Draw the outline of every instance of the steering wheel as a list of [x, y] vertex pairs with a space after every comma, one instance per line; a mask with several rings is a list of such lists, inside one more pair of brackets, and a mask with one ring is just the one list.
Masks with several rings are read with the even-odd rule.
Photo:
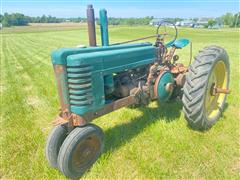
[[[167, 21], [163, 21], [158, 25], [157, 29], [156, 34], [159, 39], [163, 39], [164, 41], [165, 36], [169, 36], [173, 38], [171, 39], [166, 43], [164, 43], [166, 47], [172, 46], [171, 45], [177, 38], [178, 33], [176, 25], [174, 23]], [[167, 28], [170, 28], [166, 26], [172, 26], [174, 32], [172, 33], [174, 34], [171, 34], [167, 33]], [[163, 28], [163, 32], [158, 32], [160, 31], [160, 27]]]

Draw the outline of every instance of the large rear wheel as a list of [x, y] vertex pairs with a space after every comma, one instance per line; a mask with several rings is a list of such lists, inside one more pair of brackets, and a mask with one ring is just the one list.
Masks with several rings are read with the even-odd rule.
[[210, 46], [205, 48], [195, 57], [195, 61], [190, 65], [189, 70], [186, 76], [186, 82], [184, 85], [184, 92], [182, 100], [184, 105], [183, 109], [184, 113], [189, 125], [194, 129], [200, 130], [204, 130], [208, 129], [216, 123], [220, 116], [223, 110], [227, 95], [229, 86], [230, 65], [229, 64], [228, 56], [225, 50], [220, 47], [216, 46]]

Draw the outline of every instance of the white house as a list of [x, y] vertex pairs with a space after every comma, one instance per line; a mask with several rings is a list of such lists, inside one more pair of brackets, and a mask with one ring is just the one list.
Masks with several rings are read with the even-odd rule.
[[152, 19], [149, 23], [149, 25], [154, 26], [158, 26], [163, 20], [164, 19], [158, 18], [156, 19]]
[[180, 22], [180, 26], [191, 27], [195, 26], [194, 25], [194, 22], [191, 20], [184, 20]]
[[196, 27], [206, 27], [208, 24], [208, 20], [209, 22], [210, 18], [203, 18], [199, 19], [196, 23]]
[[0, 23], [0, 29], [4, 28], [3, 27], [2, 23]]

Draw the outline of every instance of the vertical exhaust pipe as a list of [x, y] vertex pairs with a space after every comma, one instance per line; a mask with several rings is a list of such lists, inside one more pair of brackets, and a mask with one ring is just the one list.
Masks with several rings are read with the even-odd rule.
[[94, 10], [92, 5], [88, 5], [87, 8], [87, 19], [88, 29], [89, 41], [89, 45], [92, 46], [96, 46], [97, 42], [96, 44], [96, 39], [95, 24]]
[[109, 41], [108, 30], [108, 26], [107, 11], [105, 9], [101, 9], [99, 13], [100, 19], [100, 24], [101, 34], [102, 46], [109, 46]]

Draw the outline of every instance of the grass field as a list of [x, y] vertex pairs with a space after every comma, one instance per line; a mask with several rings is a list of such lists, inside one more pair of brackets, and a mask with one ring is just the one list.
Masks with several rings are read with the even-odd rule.
[[[222, 116], [217, 124], [211, 129], [204, 133], [193, 131], [188, 127], [181, 111], [181, 101], [158, 105], [154, 102], [147, 107], [134, 109], [124, 108], [96, 120], [95, 123], [102, 127], [105, 133], [105, 147], [102, 155], [89, 172], [86, 172], [83, 178], [90, 179], [209, 179], [240, 179], [240, 167], [240, 126], [239, 122], [240, 118], [239, 71], [239, 29], [208, 30], [194, 29], [180, 29], [179, 37], [189, 38], [193, 43], [193, 54], [197, 54], [200, 49], [207, 45], [216, 44], [225, 48], [229, 54], [231, 65], [231, 93], [228, 97], [226, 107]], [[86, 27], [68, 29], [59, 27], [51, 29], [45, 27], [37, 28], [7, 29], [1, 33], [1, 108], [1, 124], [0, 128], [1, 158], [0, 178], [7, 179], [64, 179], [61, 173], [49, 167], [45, 159], [44, 152], [45, 140], [52, 127], [50, 122], [54, 119], [58, 112], [59, 106], [52, 65], [50, 59], [50, 54], [52, 50], [63, 47], [74, 47], [79, 44], [88, 44], [87, 32]], [[151, 27], [111, 27], [109, 31], [111, 42], [123, 41], [148, 35], [156, 31]], [[178, 53], [183, 63], [188, 64], [189, 46]], [[99, 29], [97, 32], [99, 37]]]

